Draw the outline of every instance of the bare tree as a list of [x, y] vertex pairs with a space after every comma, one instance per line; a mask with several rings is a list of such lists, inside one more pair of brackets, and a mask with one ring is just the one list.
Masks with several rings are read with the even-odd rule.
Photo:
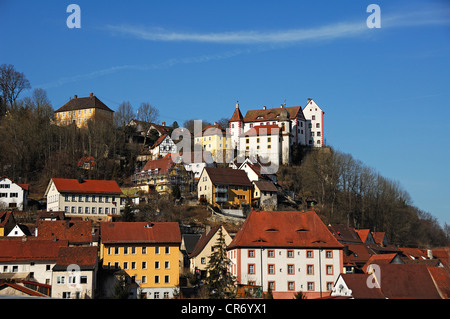
[[115, 124], [116, 127], [122, 127], [129, 123], [134, 117], [133, 109], [131, 103], [128, 101], [123, 101], [119, 106], [117, 111], [114, 116]]
[[158, 120], [159, 116], [159, 110], [151, 105], [151, 104], [147, 102], [142, 102], [138, 109], [138, 114], [137, 119], [148, 123], [154, 123]]
[[21, 92], [26, 89], [32, 88], [30, 84], [23, 73], [16, 71], [13, 65], [9, 64], [2, 64], [0, 67], [0, 89], [2, 96], [2, 108], [0, 111], [0, 115], [6, 113], [6, 106], [8, 103], [10, 107], [14, 105], [16, 100]]

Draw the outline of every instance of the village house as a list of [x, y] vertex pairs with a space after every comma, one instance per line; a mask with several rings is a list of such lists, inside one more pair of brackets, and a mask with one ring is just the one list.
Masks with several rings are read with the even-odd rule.
[[213, 227], [208, 227], [197, 242], [193, 250], [189, 255], [190, 265], [190, 271], [195, 274], [199, 274], [201, 278], [205, 278], [207, 275], [207, 270], [206, 270], [211, 254], [214, 250], [213, 246], [217, 244], [219, 237], [219, 229], [223, 230], [222, 231], [222, 235], [227, 246], [231, 243], [232, 239], [226, 229], [222, 225], [218, 225]]
[[271, 290], [274, 298], [291, 299], [300, 291], [309, 299], [329, 296], [342, 268], [343, 256], [343, 245], [336, 240], [314, 211], [252, 211], [227, 248], [228, 256], [232, 262], [230, 272], [237, 278], [237, 284], [259, 286], [266, 293]]
[[251, 203], [252, 185], [245, 172], [241, 170], [237, 170], [226, 168], [205, 167], [201, 175], [197, 186], [198, 192], [198, 200], [204, 200], [214, 206], [219, 206], [226, 204], [231, 206], [248, 205]]
[[89, 247], [60, 247], [55, 265], [52, 269], [52, 285], [51, 298], [76, 299], [93, 299], [95, 295], [95, 291], [97, 283], [98, 259], [98, 247], [91, 246]]
[[55, 111], [55, 123], [59, 126], [67, 126], [73, 124], [80, 128], [87, 126], [88, 121], [101, 121], [112, 124], [114, 111], [109, 108], [92, 93], [90, 93], [89, 97], [84, 97], [78, 98], [77, 94], [76, 96], [64, 105]]
[[151, 160], [155, 160], [161, 157], [164, 157], [169, 154], [178, 152], [177, 151], [177, 146], [168, 134], [161, 135], [158, 139], [150, 148]]
[[0, 239], [0, 279], [7, 279], [16, 281], [29, 280], [48, 285], [52, 285], [52, 269], [55, 265], [57, 260], [60, 247], [68, 247], [68, 240], [44, 240], [33, 237], [5, 237]]
[[22, 210], [27, 207], [27, 198], [29, 191], [29, 184], [19, 184], [15, 182], [9, 178], [5, 176], [0, 177], [0, 209], [13, 209]]
[[264, 210], [275, 210], [278, 206], [278, 191], [275, 185], [271, 181], [263, 180], [258, 181], [253, 181], [253, 189], [252, 202], [252, 206], [260, 208]]
[[201, 145], [202, 150], [205, 151], [210, 152], [214, 162], [219, 163], [228, 163], [233, 155], [230, 151], [230, 142], [225, 128], [223, 128], [220, 124], [214, 123], [213, 125], [209, 125], [205, 127], [202, 131], [197, 133], [194, 137], [194, 144]]
[[165, 195], [172, 194], [174, 187], [178, 187], [182, 195], [186, 195], [192, 191], [191, 186], [193, 183], [193, 174], [185, 169], [186, 168], [176, 157], [174, 162], [170, 153], [163, 158], [148, 161], [140, 172], [136, 173], [131, 177], [136, 189], [149, 193], [155, 192], [158, 194]]
[[117, 183], [111, 180], [94, 180], [74, 179], [52, 178], [49, 183], [45, 192], [45, 196], [47, 200], [47, 211], [64, 211], [66, 215], [88, 218], [101, 219], [106, 219], [108, 215], [116, 215], [120, 214], [120, 206], [121, 202], [120, 198], [122, 192]]
[[132, 298], [161, 299], [172, 298], [175, 290], [179, 283], [180, 268], [183, 258], [180, 252], [181, 236], [178, 223], [172, 222], [156, 222], [152, 223], [142, 222], [103, 222], [100, 227], [101, 238], [100, 257], [103, 269], [126, 272], [127, 282], [135, 284], [136, 290], [132, 292]]

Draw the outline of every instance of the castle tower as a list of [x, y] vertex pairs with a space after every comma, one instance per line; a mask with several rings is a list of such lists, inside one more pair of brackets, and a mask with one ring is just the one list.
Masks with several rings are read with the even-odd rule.
[[239, 150], [239, 137], [243, 131], [244, 127], [244, 119], [239, 109], [239, 101], [237, 101], [236, 106], [236, 108], [233, 114], [233, 115], [229, 121], [229, 129], [231, 137], [231, 148]]

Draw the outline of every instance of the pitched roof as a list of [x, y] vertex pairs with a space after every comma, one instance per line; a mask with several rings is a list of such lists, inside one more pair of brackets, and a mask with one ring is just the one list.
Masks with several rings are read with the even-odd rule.
[[281, 131], [279, 126], [274, 124], [269, 124], [271, 125], [257, 125], [243, 133], [244, 134], [240, 136], [255, 136], [278, 135]]
[[156, 147], [162, 143], [167, 136], [168, 138], [168, 134], [165, 134], [161, 135], [158, 139], [151, 147], [152, 149]]
[[29, 184], [19, 184], [14, 181], [13, 180], [6, 176], [2, 176], [1, 178], [0, 176], [0, 180], [4, 179], [8, 179], [9, 180], [13, 183], [17, 185], [23, 189], [24, 190], [28, 191], [29, 189]]
[[244, 116], [243, 118], [242, 114], [239, 109], [239, 105], [237, 103], [236, 108], [230, 120], [228, 121], [230, 122], [234, 121], [238, 121], [243, 122], [244, 120]]
[[80, 181], [76, 179], [52, 178], [52, 180], [57, 190], [61, 193], [66, 193], [89, 194], [101, 194], [118, 195], [122, 194], [122, 192], [116, 181], [110, 180], [82, 180], [81, 184]]
[[229, 168], [225, 168], [205, 167], [204, 169], [210, 178], [212, 183], [215, 185], [228, 185], [247, 186], [251, 186], [252, 184], [249, 179], [245, 171], [241, 170], [236, 170]]
[[166, 243], [181, 244], [181, 235], [178, 223], [176, 222], [150, 222], [152, 223], [144, 222], [102, 222], [100, 230], [101, 241], [104, 243]]
[[68, 240], [59, 240], [55, 241], [51, 240], [47, 240], [35, 239], [31, 237], [27, 237], [25, 241], [21, 238], [14, 237], [0, 238], [0, 261], [25, 261], [32, 260], [36, 261], [41, 260], [56, 260], [58, 253], [60, 247], [68, 246]]
[[366, 246], [364, 244], [360, 243], [361, 244], [346, 244], [346, 252], [343, 257], [343, 261], [344, 265], [350, 265], [359, 266], [364, 264], [369, 260], [371, 255], [368, 250]]
[[72, 265], [76, 265], [80, 267], [80, 270], [85, 270], [94, 269], [97, 263], [98, 247], [94, 246], [75, 246], [73, 247], [62, 247], [59, 249], [58, 256], [56, 261], [56, 265], [54, 266], [53, 270], [67, 270], [67, 266]]
[[226, 129], [225, 129], [219, 124], [212, 124], [214, 125], [209, 125], [204, 128], [203, 129], [203, 130], [195, 135], [197, 137], [206, 136], [219, 135], [225, 137], [226, 135]]
[[67, 240], [71, 244], [92, 243], [92, 224], [90, 220], [83, 221], [81, 220], [56, 220], [54, 221], [38, 221], [38, 228], [37, 237], [41, 239], [46, 239], [51, 240], [55, 238], [62, 240]]
[[360, 230], [355, 230], [359, 236], [362, 242], [365, 243], [367, 239], [370, 234], [370, 229], [358, 229]]
[[335, 248], [340, 249], [344, 246], [338, 242], [314, 211], [252, 211], [247, 218], [230, 244], [228, 248], [243, 247], [312, 247]]
[[254, 110], [247, 111], [247, 112], [244, 118], [244, 122], [252, 122], [271, 121], [279, 120], [278, 119], [282, 110], [287, 110], [291, 119], [299, 116], [304, 117], [301, 106], [295, 106], [291, 107], [275, 108], [270, 109]]
[[381, 245], [383, 245], [383, 242], [386, 236], [386, 233], [384, 232], [372, 232], [372, 236], [376, 244]]
[[190, 259], [196, 256], [201, 253], [204, 248], [211, 239], [219, 229], [222, 225], [217, 225], [213, 227], [206, 233], [203, 233], [199, 240], [197, 242], [193, 250], [189, 255]]
[[346, 284], [348, 289], [352, 290], [352, 297], [356, 299], [386, 299], [380, 288], [368, 288], [367, 281], [370, 275], [368, 274], [342, 274], [340, 275]]
[[1, 212], [0, 213], [0, 227], [4, 227], [8, 222], [11, 217], [14, 221], [14, 216], [12, 211], [3, 211]]
[[56, 113], [61, 112], [72, 111], [77, 110], [93, 108], [103, 109], [103, 110], [111, 112], [114, 112], [95, 96], [92, 94], [88, 97], [82, 97], [80, 98], [76, 97], [67, 102], [67, 103], [54, 112]]
[[397, 255], [396, 253], [390, 253], [392, 254], [387, 254], [371, 255], [369, 259], [363, 267], [362, 269], [365, 273], [370, 264], [390, 264]]
[[22, 294], [35, 297], [48, 297], [48, 296], [39, 292], [26, 287], [16, 283], [13, 283], [5, 282], [0, 284], [0, 292], [1, 290], [10, 288], [21, 292]]
[[252, 182], [260, 189], [258, 190], [262, 191], [277, 192], [277, 189], [273, 182], [269, 181], [266, 181], [262, 180], [260, 181], [256, 181]]
[[355, 232], [354, 228], [346, 226], [342, 224], [335, 224], [327, 226], [331, 232], [336, 238], [338, 240], [343, 243], [357, 243], [361, 244], [362, 242], [360, 238], [356, 232]]
[[170, 156], [166, 156], [166, 157], [154, 160], [151, 160], [147, 162], [142, 170], [144, 172], [146, 171], [158, 169], [158, 173], [161, 174], [167, 174], [172, 166], [173, 165], [173, 161], [171, 157]]
[[446, 299], [450, 299], [450, 269], [447, 267], [429, 267], [427, 268], [433, 279], [435, 284], [437, 287], [440, 294], [442, 298]]

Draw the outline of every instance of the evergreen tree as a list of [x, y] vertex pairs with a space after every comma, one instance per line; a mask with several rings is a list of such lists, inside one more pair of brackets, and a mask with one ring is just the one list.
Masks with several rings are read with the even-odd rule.
[[210, 257], [207, 267], [208, 276], [205, 281], [206, 286], [210, 292], [210, 298], [215, 299], [233, 298], [235, 294], [235, 280], [232, 275], [228, 271], [228, 267], [231, 263], [227, 256], [225, 238], [222, 231], [222, 227], [220, 227], [218, 231], [219, 237], [216, 244], [213, 247], [213, 252]]

